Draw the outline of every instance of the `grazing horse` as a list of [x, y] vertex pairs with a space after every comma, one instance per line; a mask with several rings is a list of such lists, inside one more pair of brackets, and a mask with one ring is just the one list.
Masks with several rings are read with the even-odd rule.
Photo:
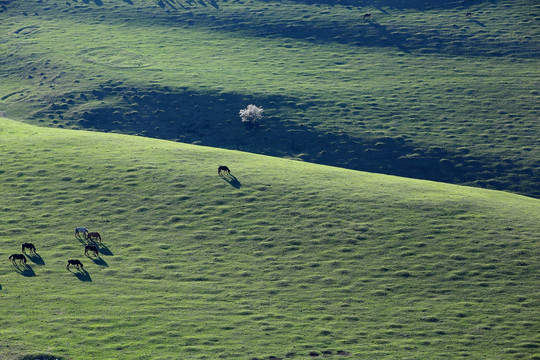
[[93, 238], [99, 239], [100, 244], [102, 241], [102, 239], [99, 233], [97, 232], [88, 232], [87, 235], [87, 239], [91, 241], [92, 241], [92, 237]]
[[78, 234], [83, 234], [83, 237], [86, 238], [88, 233], [88, 229], [84, 227], [76, 227], [75, 230], [75, 235], [76, 237], [81, 236]]
[[89, 250], [90, 251], [94, 253], [94, 256], [98, 257], [98, 250], [97, 246], [93, 245], [86, 245], [85, 248], [85, 255], [88, 255]]
[[218, 175], [221, 175], [221, 171], [222, 172], [229, 174], [230, 174], [230, 169], [226, 166], [219, 166], [218, 169]]
[[371, 13], [367, 13], [362, 16], [364, 19], [372, 19], [372, 15]]
[[472, 13], [471, 12], [467, 12], [466, 15], [466, 17], [470, 18], [472, 15]]
[[19, 262], [19, 264], [24, 263], [26, 266], [27, 261], [26, 257], [22, 254], [12, 254], [9, 258], [10, 261], [14, 264], [15, 264], [15, 260], [18, 260]]
[[30, 253], [36, 253], [36, 249], [34, 245], [31, 243], [26, 243], [26, 242], [22, 244], [22, 252], [25, 253], [25, 249], [29, 249], [30, 251]]
[[69, 266], [72, 265], [77, 266], [77, 269], [83, 268], [83, 264], [79, 260], [75, 259], [70, 259], [72, 260], [68, 260], [68, 265], [67, 263], [66, 269], [69, 269]]

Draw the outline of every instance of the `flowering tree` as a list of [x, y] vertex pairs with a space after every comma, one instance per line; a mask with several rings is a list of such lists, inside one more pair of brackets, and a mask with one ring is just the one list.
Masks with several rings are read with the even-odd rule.
[[262, 107], [258, 107], [252, 104], [251, 104], [246, 107], [246, 108], [239, 111], [240, 119], [241, 117], [242, 123], [243, 123], [249, 126], [254, 126], [252, 127], [258, 126], [259, 122], [263, 117], [263, 114], [264, 110]]

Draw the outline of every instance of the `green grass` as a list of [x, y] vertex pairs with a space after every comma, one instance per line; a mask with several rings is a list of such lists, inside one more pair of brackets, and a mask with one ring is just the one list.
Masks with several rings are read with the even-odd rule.
[[[312, 359], [316, 354], [335, 359], [423, 359], [472, 358], [510, 359], [539, 357], [539, 307], [540, 201], [508, 193], [374, 174], [238, 152], [124, 135], [42, 128], [0, 118], [0, 258], [0, 339], [0, 357], [9, 359], [34, 354], [48, 354], [69, 359], [268, 359], [273, 358]], [[102, 234], [106, 251], [95, 261], [84, 256], [82, 245], [73, 235], [75, 226], [85, 226]], [[20, 273], [6, 259], [26, 241], [35, 243], [40, 257], [29, 262], [30, 268]], [[229, 183], [215, 173], [218, 164], [227, 164], [238, 181]], [[66, 259], [81, 258], [87, 274], [66, 271]]]
[[[0, 78], [0, 111], [11, 118], [48, 126], [121, 132], [298, 159], [349, 168], [505, 190], [538, 197], [539, 172], [538, 121], [539, 86], [538, 65], [539, 6], [530, 1], [455, 1], [443, 6], [443, 2], [398, 1], [343, 1], [332, 7], [333, 2], [289, 1], [132, 1], [110, 0], [106, 1], [26, 2], [4, 0], [6, 10], [0, 13]], [[267, 118], [260, 130], [247, 132], [240, 123], [237, 111], [252, 102], [266, 109]], [[367, 11], [373, 14], [372, 21], [361, 18]], [[463, 15], [472, 11], [472, 19]]]

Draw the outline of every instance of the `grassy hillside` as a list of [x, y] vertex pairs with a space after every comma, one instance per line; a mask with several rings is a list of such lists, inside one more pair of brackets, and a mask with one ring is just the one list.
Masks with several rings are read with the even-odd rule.
[[[315, 358], [358, 359], [538, 358], [540, 342], [539, 308], [540, 202], [536, 199], [500, 192], [360, 172], [238, 152], [114, 134], [40, 128], [0, 118], [0, 301], [0, 358], [19, 359], [25, 355], [48, 354], [68, 359], [311, 359]], [[74, 236], [75, 226], [85, 226], [104, 235], [101, 259], [85, 257], [82, 245]], [[35, 243], [38, 251], [26, 268], [14, 268], [6, 259], [26, 241]], [[66, 260], [79, 257], [86, 272], [66, 271]], [[228, 164], [235, 178], [223, 179], [215, 173], [218, 164]]]
[[[540, 151], [538, 143], [540, 27], [540, 5], [532, 1], [345, 1], [212, 0], [113, 0], [23, 1], [1, 0], [0, 7], [0, 112], [13, 118], [49, 126], [128, 133], [298, 159], [356, 169], [512, 191], [538, 197]], [[267, 118], [260, 129], [245, 130], [239, 120], [238, 111], [252, 102], [266, 109]], [[362, 16], [371, 12], [371, 20]]]

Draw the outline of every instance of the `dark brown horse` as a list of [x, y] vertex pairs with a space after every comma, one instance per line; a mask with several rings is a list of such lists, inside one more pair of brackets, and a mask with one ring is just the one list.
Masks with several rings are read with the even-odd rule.
[[93, 238], [98, 239], [101, 244], [102, 240], [102, 239], [99, 233], [97, 232], [88, 232], [87, 235], [87, 239], [90, 241], [92, 241]]
[[25, 253], [25, 249], [29, 249], [30, 251], [30, 253], [36, 253], [36, 249], [34, 245], [31, 243], [26, 243], [26, 242], [22, 244], [22, 252]]
[[22, 254], [12, 254], [9, 258], [10, 261], [14, 264], [17, 259], [21, 265], [23, 262], [26, 266], [27, 261], [26, 257]]
[[72, 260], [68, 260], [68, 265], [67, 263], [66, 269], [69, 269], [69, 266], [72, 265], [77, 266], [77, 269], [83, 268], [83, 264], [79, 260], [75, 259], [70, 259]]
[[226, 166], [219, 166], [218, 169], [218, 175], [221, 175], [222, 171], [223, 172], [227, 174], [230, 174], [230, 169]]
[[85, 255], [88, 255], [88, 252], [92, 252], [94, 255], [94, 256], [98, 257], [99, 256], [98, 253], [99, 253], [98, 248], [97, 246], [90, 244], [85, 246]]
[[372, 19], [372, 15], [371, 13], [367, 13], [362, 16], [364, 19]]

